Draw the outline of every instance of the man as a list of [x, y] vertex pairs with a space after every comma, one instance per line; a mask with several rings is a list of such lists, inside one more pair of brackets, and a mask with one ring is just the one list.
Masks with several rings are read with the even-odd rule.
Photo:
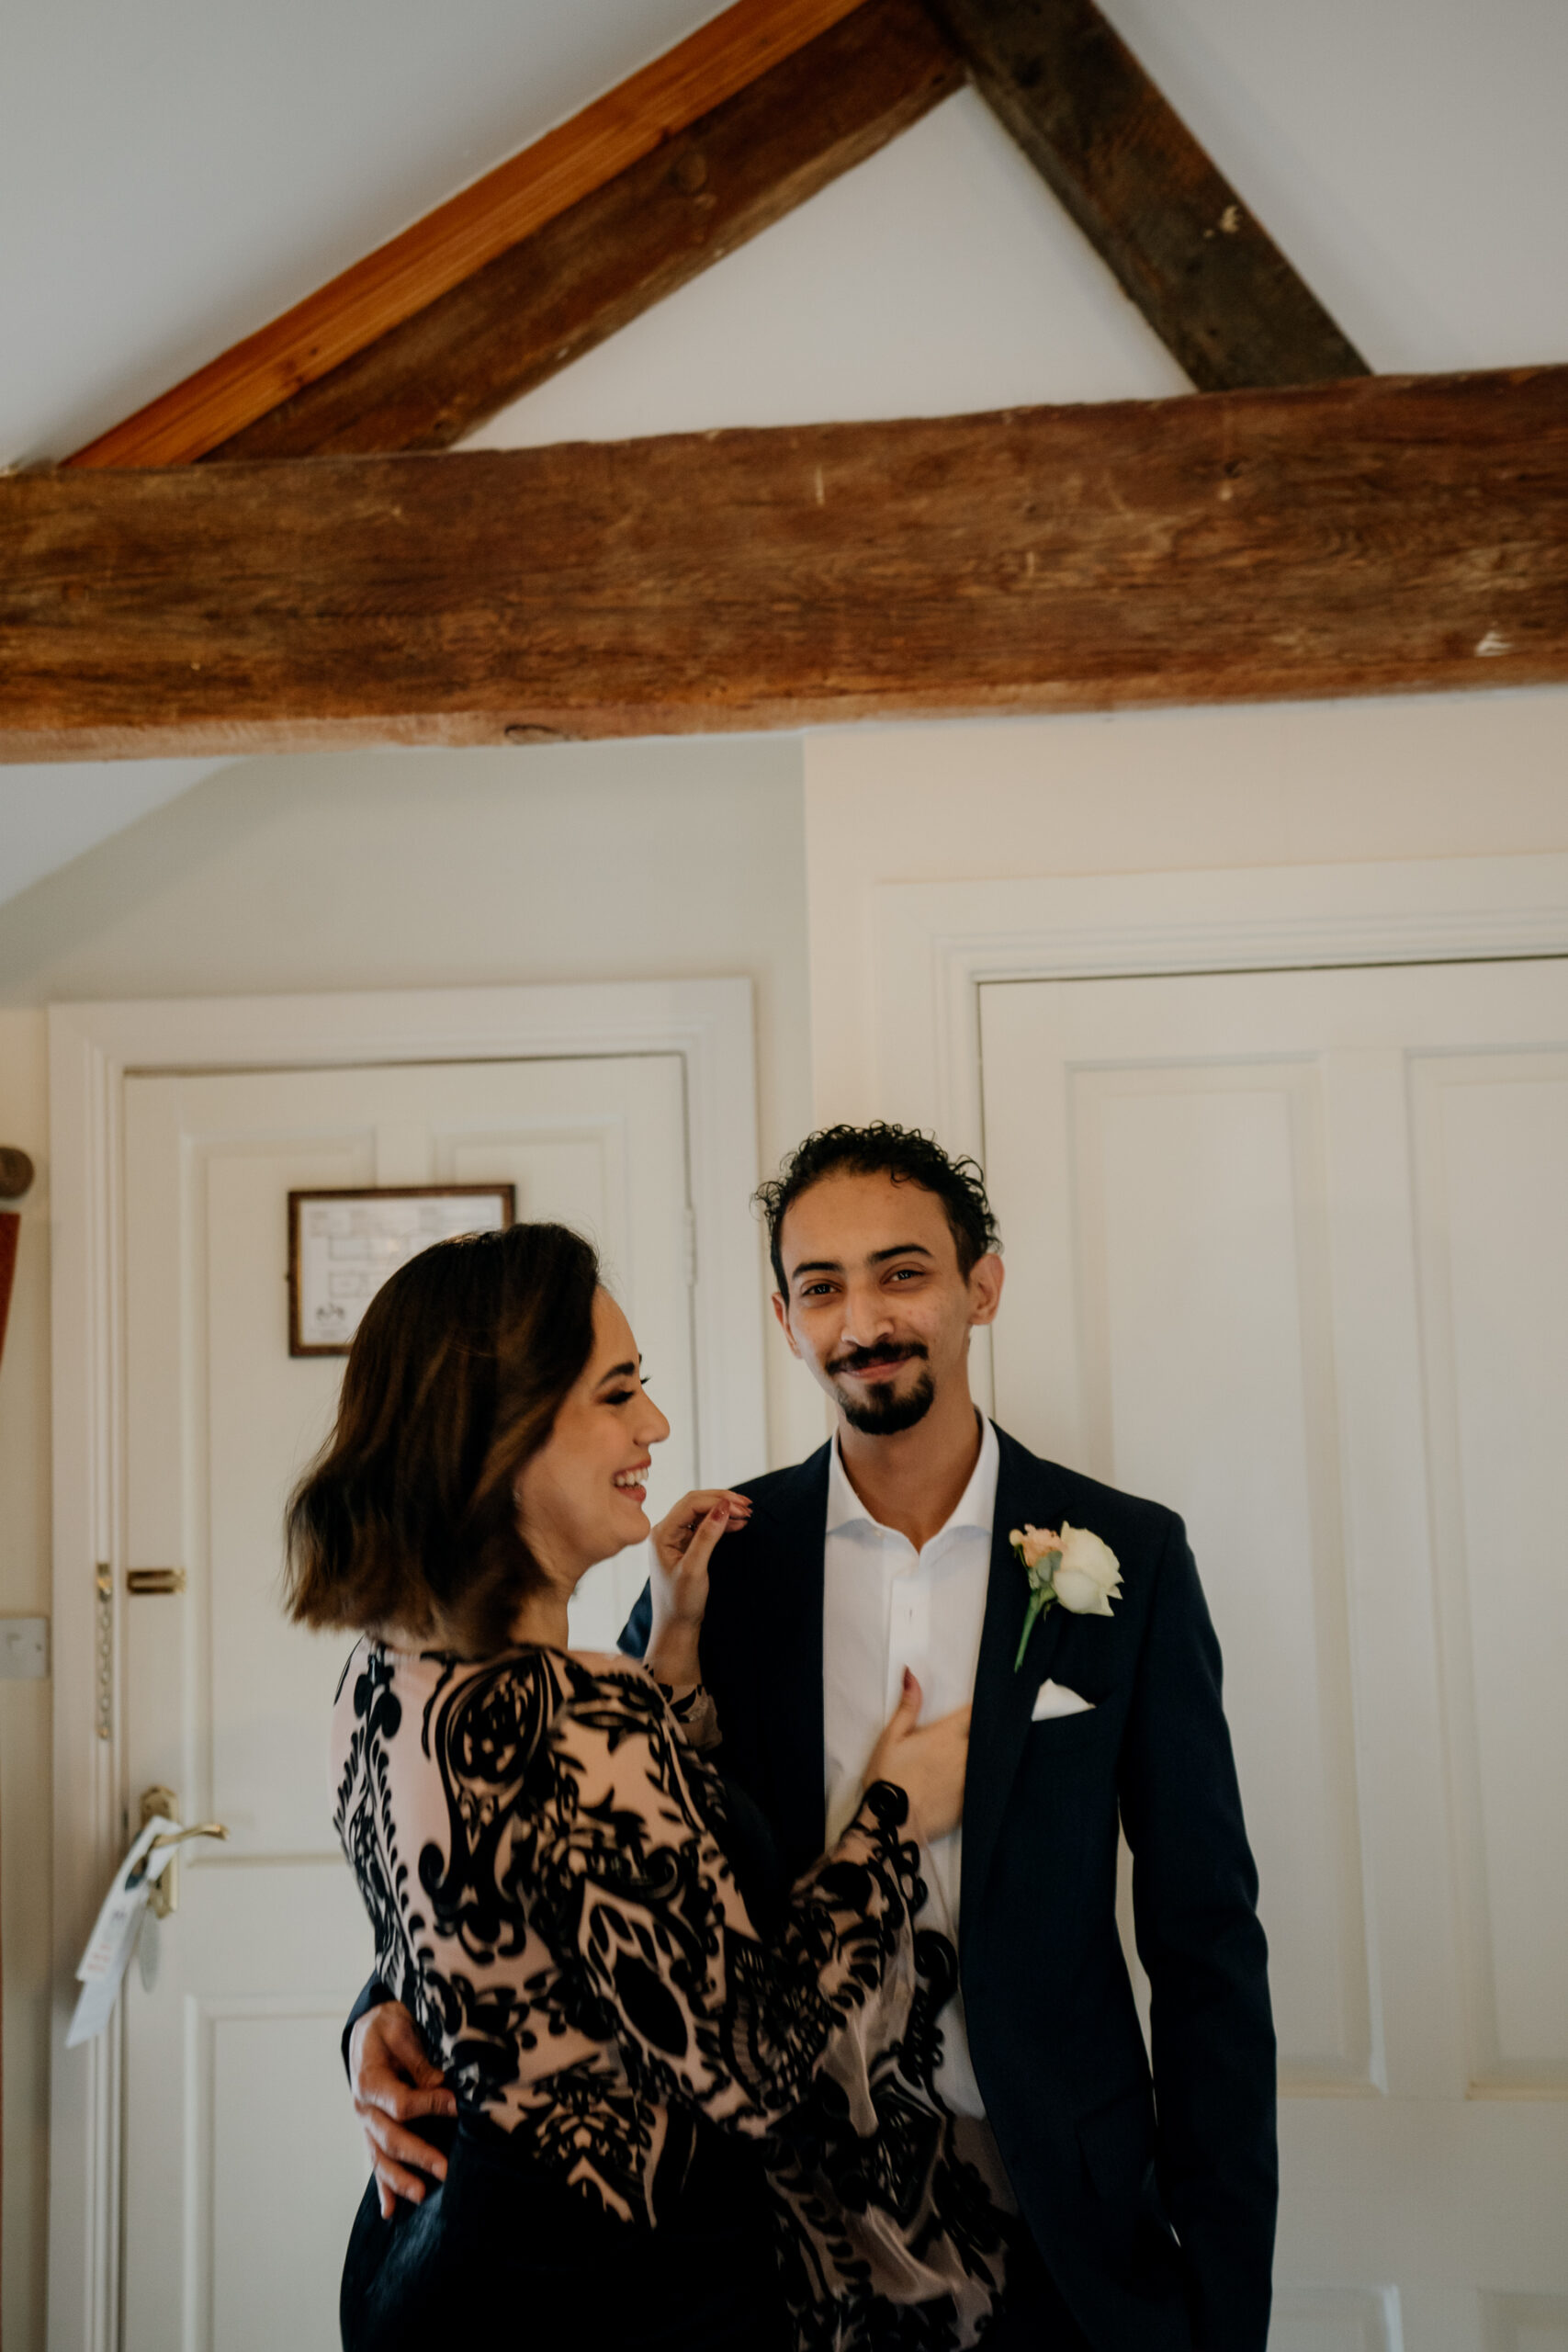
[[[967, 1384], [970, 1331], [995, 1319], [1003, 1286], [995, 1226], [977, 1170], [919, 1135], [880, 1125], [812, 1136], [761, 1192], [784, 1337], [835, 1406], [835, 1436], [806, 1463], [750, 1483], [750, 1514], [715, 1556], [700, 1653], [723, 1733], [723, 1768], [765, 1815], [793, 1874], [817, 1857], [852, 1813], [864, 1764], [908, 1666], [933, 1716], [974, 1698], [964, 1825], [933, 1853], [934, 1898], [956, 1926], [961, 1992], [944, 2014], [940, 2092], [994, 2146], [1021, 2215], [1008, 2304], [987, 2344], [1090, 2352], [1265, 2352], [1275, 2205], [1274, 2048], [1255, 1881], [1220, 1696], [1220, 1657], [1179, 1520], [1031, 1454], [976, 1413]], [[399, 2011], [376, 2011], [355, 2042], [355, 2098], [374, 2123], [383, 2179], [416, 2148], [387, 2118], [426, 2111], [440, 2097]], [[1062, 1585], [1090, 1614], [1057, 1603], [1031, 1614], [1032, 1581], [1012, 1533], [1074, 1529], [1100, 1539], [1117, 1570]], [[1153, 2085], [1113, 1916], [1119, 1821], [1133, 1849], [1136, 1940], [1153, 1991]], [[624, 1642], [640, 1652], [663, 1596], [645, 1594]]]

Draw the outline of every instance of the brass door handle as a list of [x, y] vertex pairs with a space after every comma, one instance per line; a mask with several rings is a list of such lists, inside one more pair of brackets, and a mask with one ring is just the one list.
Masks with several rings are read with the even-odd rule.
[[174, 1595], [185, 1592], [186, 1583], [186, 1571], [177, 1567], [130, 1569], [127, 1575], [127, 1589], [132, 1595]]
[[226, 1826], [220, 1823], [209, 1823], [183, 1828], [176, 1831], [157, 1836], [152, 1842], [152, 1850], [175, 1847], [190, 1839], [199, 1838], [211, 1838], [226, 1841], [230, 1834]]
[[[178, 1908], [178, 1860], [173, 1856], [149, 1888], [149, 1907], [157, 1918], [165, 1918]], [[160, 1783], [144, 1790], [140, 1800], [140, 1824], [143, 1826], [156, 1816], [178, 1822], [178, 1799], [173, 1791]], [[149, 1850], [175, 1848], [193, 1838], [209, 1838], [227, 1841], [230, 1834], [225, 1824], [213, 1822], [169, 1830], [155, 1837]]]

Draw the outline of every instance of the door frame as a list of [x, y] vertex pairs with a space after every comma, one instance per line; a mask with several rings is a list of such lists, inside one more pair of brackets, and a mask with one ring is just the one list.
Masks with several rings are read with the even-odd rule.
[[877, 1115], [935, 1128], [951, 1149], [983, 1151], [979, 991], [986, 982], [1521, 958], [1568, 954], [1568, 852], [1520, 855], [934, 883], [884, 883], [874, 889], [874, 940], [862, 1001], [838, 997], [833, 1012], [838, 1030], [859, 1026], [870, 1048]]
[[684, 1067], [699, 1476], [743, 1476], [765, 1465], [762, 1238], [749, 1204], [759, 1175], [752, 983], [744, 978], [54, 1004], [49, 1013], [52, 1236], [53, 1700], [53, 1953], [48, 2336], [51, 2352], [118, 2352], [122, 2143], [120, 2018], [85, 2048], [64, 2050], [78, 1955], [124, 1841], [119, 1668], [124, 1573], [123, 1204], [124, 1080], [132, 1074], [680, 1053]]

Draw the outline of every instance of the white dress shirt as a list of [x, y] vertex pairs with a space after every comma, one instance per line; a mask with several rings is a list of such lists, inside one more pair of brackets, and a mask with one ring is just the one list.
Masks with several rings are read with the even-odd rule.
[[[834, 1441], [829, 1464], [825, 1551], [823, 1679], [828, 1845], [831, 1848], [854, 1815], [869, 1758], [901, 1694], [903, 1669], [909, 1667], [922, 1686], [922, 1721], [930, 1721], [972, 1700], [988, 1578], [999, 1454], [995, 1428], [983, 1418], [979, 1454], [968, 1485], [946, 1524], [918, 1551], [907, 1537], [874, 1520], [853, 1491]], [[941, 2015], [945, 2055], [935, 2086], [950, 2110], [978, 2118], [985, 2110], [971, 2066], [961, 1999], [956, 1996]], [[932, 1905], [956, 1948], [960, 1896], [962, 1830], [957, 1829], [925, 1849]]]

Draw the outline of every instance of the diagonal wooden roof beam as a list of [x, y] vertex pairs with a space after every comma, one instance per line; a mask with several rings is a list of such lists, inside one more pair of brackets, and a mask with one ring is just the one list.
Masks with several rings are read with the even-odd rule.
[[867, 718], [1021, 712], [1568, 682], [1568, 367], [885, 423], [833, 424], [530, 449], [21, 475], [0, 483], [0, 760], [308, 749], [378, 741], [465, 743], [784, 726]]
[[1312, 381], [1367, 372], [1361, 361], [1089, 0], [740, 0], [670, 52], [66, 461], [83, 468], [445, 447], [884, 144], [973, 73], [986, 96], [1201, 389]]
[[434, 449], [447, 447], [874, 153], [966, 80], [961, 60], [916, 0], [864, 0], [852, 13], [389, 333], [208, 452], [209, 460]]
[[983, 95], [1200, 391], [1302, 384], [1365, 376], [1368, 367], [1090, 0], [929, 0], [935, 15], [959, 46]]
[[187, 462], [214, 448], [457, 286], [851, 15], [860, 0], [735, 0], [735, 4], [671, 51], [272, 322], [74, 454], [68, 463], [83, 467], [153, 466]]

